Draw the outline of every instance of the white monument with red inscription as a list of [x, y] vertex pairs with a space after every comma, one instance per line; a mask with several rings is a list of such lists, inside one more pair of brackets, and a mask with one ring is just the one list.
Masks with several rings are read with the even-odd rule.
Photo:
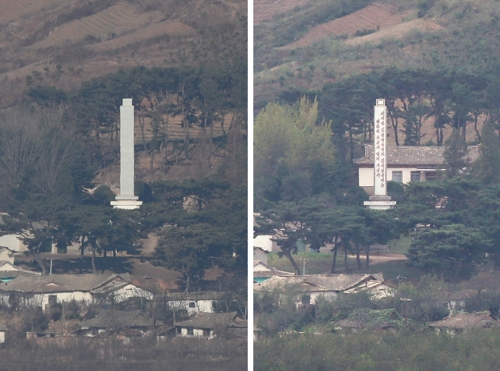
[[387, 111], [384, 99], [377, 99], [374, 109], [374, 154], [374, 195], [369, 197], [369, 201], [365, 201], [364, 205], [372, 209], [386, 210], [392, 208], [396, 203], [396, 201], [391, 201], [391, 197], [387, 195], [387, 184], [386, 141]]
[[137, 209], [143, 204], [134, 193], [134, 183], [135, 177], [134, 166], [135, 162], [134, 143], [134, 108], [132, 104], [132, 99], [123, 99], [122, 105], [120, 108], [120, 194], [116, 196], [115, 201], [111, 201], [111, 205], [116, 209]]

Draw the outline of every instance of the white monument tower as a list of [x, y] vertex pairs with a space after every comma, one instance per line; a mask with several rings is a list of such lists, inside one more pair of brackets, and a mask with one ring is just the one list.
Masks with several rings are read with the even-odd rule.
[[116, 200], [110, 202], [114, 209], [137, 209], [143, 204], [134, 193], [134, 113], [134, 108], [132, 104], [132, 99], [123, 99], [123, 102], [120, 108], [120, 194], [116, 196]]
[[365, 201], [364, 205], [372, 209], [386, 210], [392, 208], [396, 203], [396, 201], [391, 201], [391, 197], [387, 195], [387, 184], [386, 141], [386, 128], [387, 110], [384, 99], [377, 99], [374, 109], [374, 147], [373, 151], [374, 161], [374, 195], [369, 197], [369, 201]]

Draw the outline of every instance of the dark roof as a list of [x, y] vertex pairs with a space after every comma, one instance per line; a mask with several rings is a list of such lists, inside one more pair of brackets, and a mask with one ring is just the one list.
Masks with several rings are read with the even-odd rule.
[[[5, 291], [9, 292], [13, 291], [35, 293], [65, 292], [78, 291], [90, 291], [95, 290], [101, 292], [103, 287], [111, 282], [130, 282], [130, 276], [127, 274], [113, 274], [109, 275], [93, 274], [55, 274], [51, 275], [27, 275], [19, 276], [15, 279], [9, 282], [0, 285], [0, 291]], [[115, 288], [119, 287], [115, 285]]]
[[153, 320], [142, 314], [141, 310], [131, 311], [126, 311], [106, 310], [100, 312], [96, 317], [85, 321], [82, 324], [82, 328], [111, 328], [120, 329], [138, 327], [149, 327], [153, 325]]
[[235, 327], [238, 322], [234, 322], [237, 315], [236, 312], [228, 313], [207, 313], [199, 312], [196, 316], [189, 320], [175, 323], [176, 327], [188, 327], [200, 329], [212, 329], [218, 325], [222, 325], [225, 327]]
[[[444, 152], [447, 147], [441, 146], [387, 146], [387, 166], [419, 166], [438, 167], [444, 163]], [[374, 149], [373, 145], [365, 144], [365, 153], [364, 157], [355, 160], [354, 162], [361, 166], [374, 165]], [[479, 156], [479, 146], [468, 146], [468, 152], [467, 161], [474, 162]]]
[[326, 274], [294, 276], [274, 276], [259, 284], [254, 285], [254, 288], [258, 291], [279, 289], [283, 289], [287, 285], [295, 285], [300, 287], [301, 291], [314, 292], [343, 292], [352, 289], [361, 284], [366, 283], [368, 288], [372, 287], [373, 284], [379, 284], [384, 282], [383, 275], [379, 273], [377, 274]]
[[491, 316], [490, 312], [472, 313], [458, 312], [460, 313], [452, 314], [443, 320], [429, 323], [429, 326], [435, 328], [459, 329], [472, 328], [490, 328], [492, 327], [499, 328], [500, 324], [498, 320]]

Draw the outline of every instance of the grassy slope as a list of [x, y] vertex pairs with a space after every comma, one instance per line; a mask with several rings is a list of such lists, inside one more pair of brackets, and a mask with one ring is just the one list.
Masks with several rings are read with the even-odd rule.
[[221, 60], [233, 55], [246, 58], [246, 21], [247, 3], [243, 0], [229, 0], [214, 2], [203, 0], [142, 0], [137, 2], [122, 0], [81, 1], [75, 0], [48, 0], [38, 1], [35, 7], [30, 0], [0, 0], [0, 82], [0, 108], [13, 107], [22, 102], [26, 76], [38, 70], [40, 82], [69, 91], [78, 89], [81, 82], [125, 68], [141, 65], [167, 67]]
[[[142, 65], [148, 67], [178, 67], [182, 65], [198, 65], [213, 62], [222, 64], [235, 59], [245, 60], [247, 55], [246, 28], [247, 0], [226, 0], [213, 3], [208, 0], [143, 0], [139, 1], [117, 0], [90, 0], [85, 2], [78, 0], [39, 0], [34, 6], [30, 0], [0, 0], [0, 97], [0, 110], [22, 104], [27, 86], [26, 77], [32, 77], [34, 85], [50, 85], [70, 93], [78, 90], [82, 82], [124, 69]], [[169, 174], [170, 179], [183, 179], [193, 174], [191, 165], [177, 166]], [[97, 179], [97, 183], [117, 184], [118, 166], [102, 172], [107, 177]], [[139, 157], [138, 170], [148, 174], [149, 158]], [[181, 121], [178, 117], [169, 121], [169, 133], [176, 133]]]
[[[417, 3], [407, 0], [385, 0], [377, 3], [390, 8], [401, 15], [401, 23], [390, 28], [367, 29], [364, 22], [353, 22], [359, 25], [359, 32], [368, 31], [373, 32], [366, 36], [348, 36], [349, 32], [340, 31], [302, 48], [283, 48], [283, 46], [300, 39], [311, 29], [330, 20], [323, 16], [310, 20], [310, 14], [322, 14], [314, 9], [321, 9], [325, 2], [321, 0], [316, 0], [306, 6], [283, 13], [270, 21], [259, 23], [255, 30], [255, 101], [257, 110], [276, 97], [282, 91], [289, 88], [298, 88], [304, 90], [320, 89], [326, 82], [334, 82], [346, 76], [372, 71], [389, 66], [405, 67], [431, 67], [441, 64], [468, 71], [484, 71], [490, 63], [500, 58], [500, 31], [499, 27], [500, 9], [494, 1], [467, 1], [437, 0], [419, 19]], [[309, 21], [305, 29], [294, 29], [294, 25], [301, 24], [301, 20], [308, 17]], [[285, 43], [282, 34], [287, 32], [289, 36]], [[339, 0], [331, 3], [341, 4]]]

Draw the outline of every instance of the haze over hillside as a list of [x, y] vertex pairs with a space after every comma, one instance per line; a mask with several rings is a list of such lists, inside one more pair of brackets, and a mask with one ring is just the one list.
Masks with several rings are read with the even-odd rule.
[[268, 0], [255, 1], [255, 106], [258, 111], [267, 103], [291, 92], [310, 92], [319, 90], [327, 83], [334, 83], [351, 76], [382, 70], [389, 67], [430, 69], [440, 67], [467, 73], [482, 73], [490, 71], [500, 56], [500, 32], [498, 22], [500, 11], [495, 1], [472, 1], [429, 0], [417, 2], [402, 0], [366, 0], [354, 2], [317, 0], [296, 2], [291, 9], [278, 1]]
[[78, 88], [81, 82], [122, 69], [140, 65], [165, 67], [196, 64], [202, 61], [215, 60], [232, 55], [246, 56], [246, 22], [247, 2], [239, 0], [210, 1], [200, 0], [183, 1], [169, 0], [165, 1], [155, 0], [130, 1], [108, 0], [96, 1], [62, 0], [1, 0], [0, 20], [0, 108], [10, 107], [21, 102], [26, 76], [37, 70], [46, 83], [69, 92]]
[[[36, 101], [43, 104], [60, 104], [63, 100], [66, 107], [71, 109], [69, 99], [79, 94], [82, 84], [96, 78], [104, 78], [119, 71], [126, 71], [139, 66], [147, 68], [173, 68], [179, 71], [188, 68], [207, 68], [218, 65], [221, 72], [245, 63], [247, 56], [246, 25], [247, 2], [240, 0], [209, 1], [205, 0], [145, 0], [137, 1], [115, 0], [43, 0], [34, 2], [29, 0], [0, 0], [0, 99], [0, 109], [10, 109]], [[163, 115], [165, 123], [164, 135], [170, 140], [168, 146], [172, 146], [172, 141], [185, 139], [186, 131], [182, 126], [185, 115], [172, 113]], [[154, 168], [166, 167], [158, 162], [158, 158], [150, 160], [142, 152], [138, 158], [139, 175], [145, 180], [154, 180], [165, 175], [152, 175]], [[186, 159], [182, 161], [175, 160], [175, 166], [170, 167], [169, 179], [178, 179], [198, 177], [191, 168], [192, 162]], [[152, 136], [149, 118], [143, 118], [136, 130], [137, 138], [141, 138], [144, 151]], [[112, 186], [118, 183], [117, 162], [112, 168], [104, 169], [97, 181]], [[95, 85], [87, 91], [96, 95], [98, 89], [107, 89], [106, 94], [115, 94], [117, 87], [111, 81], [103, 82], [101, 87], [94, 80]], [[224, 137], [228, 134], [229, 124], [214, 125], [211, 136]], [[90, 107], [87, 101], [87, 109], [103, 109], [116, 120], [116, 109], [102, 100], [102, 108]], [[221, 121], [234, 122], [234, 112], [227, 110], [221, 114]], [[164, 106], [168, 100], [163, 97], [155, 96], [156, 92], [151, 94], [148, 105], [163, 99]], [[189, 135], [196, 139], [200, 134], [195, 127]], [[209, 165], [215, 171], [220, 163], [219, 159]], [[117, 145], [113, 135], [108, 132], [104, 137], [111, 135], [110, 144]], [[113, 95], [114, 105], [123, 97]], [[133, 86], [123, 86], [123, 91], [132, 90]], [[135, 77], [134, 84], [139, 84], [140, 78]], [[132, 84], [125, 80], [118, 84]], [[88, 123], [96, 118], [87, 118]], [[139, 99], [145, 97], [139, 93]], [[49, 103], [42, 100], [48, 98]]]

